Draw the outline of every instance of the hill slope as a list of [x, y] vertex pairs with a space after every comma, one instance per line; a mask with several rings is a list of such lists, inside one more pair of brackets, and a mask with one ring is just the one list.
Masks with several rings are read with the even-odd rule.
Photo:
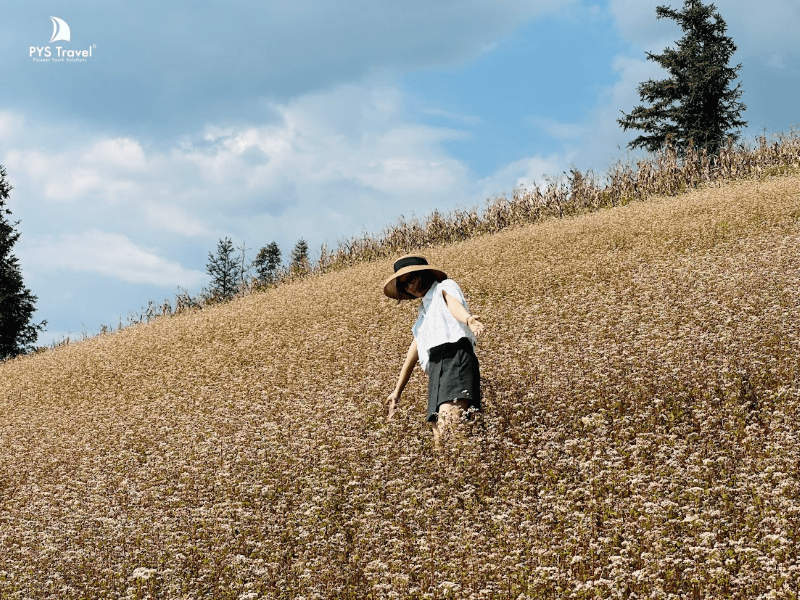
[[271, 290], [226, 304], [0, 364], [0, 598], [106, 598], [473, 597], [754, 597], [772, 590], [776, 597], [795, 597], [800, 578], [797, 550], [800, 533], [798, 304], [800, 300], [800, 177], [738, 184], [512, 230], [425, 253], [459, 283], [488, 329], [478, 348], [484, 384], [484, 413], [463, 438], [437, 456], [424, 423], [426, 377], [417, 369], [394, 422], [384, 422], [381, 401], [393, 388], [410, 336], [416, 308], [384, 299], [379, 288], [391, 271], [391, 261], [367, 264]]

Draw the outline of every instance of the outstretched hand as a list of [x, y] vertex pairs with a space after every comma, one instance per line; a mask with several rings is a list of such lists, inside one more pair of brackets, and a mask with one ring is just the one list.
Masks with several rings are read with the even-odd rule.
[[388, 409], [387, 420], [391, 420], [396, 412], [399, 402], [400, 394], [394, 391], [389, 394], [387, 398], [384, 402]]
[[485, 332], [485, 326], [479, 321], [477, 316], [472, 315], [467, 319], [467, 324], [470, 329], [477, 339], [479, 337]]

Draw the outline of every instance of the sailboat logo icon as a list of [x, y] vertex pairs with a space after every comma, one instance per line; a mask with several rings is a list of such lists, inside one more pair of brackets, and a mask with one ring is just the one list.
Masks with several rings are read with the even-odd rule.
[[53, 23], [53, 33], [49, 43], [56, 41], [70, 41], [70, 29], [67, 23], [60, 18], [51, 16], [51, 19]]

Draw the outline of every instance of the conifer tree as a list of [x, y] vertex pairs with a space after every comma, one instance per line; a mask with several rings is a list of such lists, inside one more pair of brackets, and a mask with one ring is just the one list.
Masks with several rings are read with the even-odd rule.
[[13, 229], [20, 222], [10, 223], [5, 216], [12, 213], [5, 206], [12, 188], [6, 179], [6, 170], [0, 164], [0, 360], [30, 351], [38, 337], [38, 333], [44, 329], [46, 321], [36, 324], [31, 323], [36, 298], [24, 285], [18, 260], [11, 252], [20, 234]]
[[212, 280], [209, 287], [211, 294], [219, 298], [227, 300], [235, 295], [241, 276], [240, 262], [234, 254], [235, 249], [230, 238], [219, 239], [216, 256], [209, 251], [209, 258], [206, 269]]
[[641, 147], [651, 152], [661, 150], [668, 141], [683, 155], [691, 142], [697, 148], [706, 148], [710, 154], [716, 154], [729, 138], [736, 140], [739, 136], [734, 132], [748, 124], [739, 117], [746, 107], [739, 100], [742, 93], [740, 83], [730, 88], [742, 65], [727, 66], [737, 47], [731, 38], [725, 35], [727, 26], [713, 4], [705, 5], [699, 0], [685, 0], [682, 10], [676, 11], [667, 6], [657, 6], [657, 19], [666, 18], [676, 20], [685, 33], [674, 48], [667, 47], [661, 55], [647, 53], [647, 58], [657, 63], [669, 73], [669, 77], [661, 80], [649, 80], [639, 85], [638, 92], [642, 101], [650, 104], [638, 106], [617, 121], [625, 130], [634, 129], [646, 132], [627, 144], [631, 148]]
[[307, 242], [302, 237], [296, 244], [291, 253], [290, 271], [292, 274], [305, 273], [310, 270], [310, 264], [308, 255], [309, 249]]
[[259, 280], [264, 283], [272, 283], [276, 281], [281, 264], [281, 254], [277, 244], [274, 240], [266, 246], [261, 248], [253, 263]]

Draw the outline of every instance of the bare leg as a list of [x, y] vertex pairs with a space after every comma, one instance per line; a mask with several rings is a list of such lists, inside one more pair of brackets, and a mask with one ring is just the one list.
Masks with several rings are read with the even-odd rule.
[[437, 422], [433, 422], [428, 424], [429, 425], [433, 434], [434, 442], [434, 449], [438, 451], [442, 449], [442, 436]]
[[461, 419], [465, 410], [468, 408], [469, 401], [464, 399], [451, 401], [440, 404], [438, 410], [438, 421], [432, 424], [432, 428], [434, 437], [434, 446], [438, 449], [442, 447], [443, 442], [447, 440], [452, 434], [455, 427]]

